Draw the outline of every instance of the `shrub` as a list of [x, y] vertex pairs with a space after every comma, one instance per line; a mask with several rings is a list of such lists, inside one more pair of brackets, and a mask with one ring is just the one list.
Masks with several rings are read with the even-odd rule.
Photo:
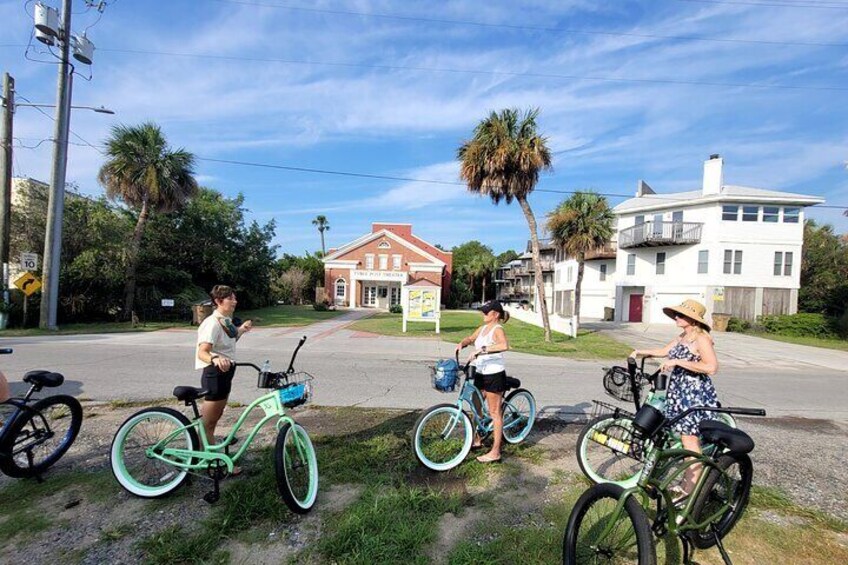
[[322, 302], [317, 302], [313, 304], [314, 311], [318, 311], [322, 312], [330, 310], [329, 305], [326, 301], [320, 301]]
[[732, 332], [745, 332], [751, 328], [751, 323], [745, 320], [739, 318], [731, 317], [728, 322], [727, 331]]
[[395, 314], [399, 314], [403, 312], [403, 310], [402, 305], [398, 304], [395, 304], [390, 306], [389, 311], [390, 313]]
[[778, 315], [760, 316], [759, 323], [766, 332], [782, 335], [803, 337], [807, 336], [823, 338], [834, 338], [839, 334], [836, 319], [817, 313], [799, 313], [790, 315]]

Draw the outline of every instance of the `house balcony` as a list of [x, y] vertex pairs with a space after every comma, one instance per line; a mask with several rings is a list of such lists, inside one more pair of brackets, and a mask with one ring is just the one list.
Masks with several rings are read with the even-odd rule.
[[700, 242], [703, 224], [691, 222], [659, 222], [649, 221], [620, 231], [618, 235], [619, 248], [623, 249], [643, 247], [696, 244]]
[[615, 259], [616, 257], [617, 251], [615, 243], [610, 243], [590, 251], [585, 254], [585, 260], [602, 259]]

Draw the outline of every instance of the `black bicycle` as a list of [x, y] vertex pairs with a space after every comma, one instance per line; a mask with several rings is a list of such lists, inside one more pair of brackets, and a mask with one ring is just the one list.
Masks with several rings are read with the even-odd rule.
[[[31, 385], [24, 398], [11, 398], [3, 403], [12, 407], [12, 411], [0, 428], [0, 472], [14, 478], [36, 478], [41, 482], [41, 475], [64, 455], [76, 439], [81, 427], [83, 416], [82, 408], [78, 400], [68, 395], [58, 395], [40, 399], [32, 399], [33, 394], [40, 392], [44, 387], [53, 388], [63, 385], [64, 376], [58, 373], [44, 370], [36, 370], [25, 373], [23, 381]], [[11, 354], [13, 349], [0, 349], [0, 354]]]

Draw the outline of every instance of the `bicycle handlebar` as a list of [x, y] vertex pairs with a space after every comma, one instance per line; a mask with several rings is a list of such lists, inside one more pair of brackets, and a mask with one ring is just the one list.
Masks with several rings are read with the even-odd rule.
[[261, 368], [256, 365], [252, 363], [246, 362], [236, 362], [238, 363], [233, 363], [233, 366], [238, 367], [250, 367], [254, 368], [257, 372], [261, 372]]
[[734, 407], [693, 407], [686, 410], [665, 424], [670, 427], [690, 414], [697, 411], [710, 412], [714, 412], [732, 414], [754, 416], [766, 416], [766, 411], [763, 409]]
[[3, 348], [1, 349], [0, 350], [0, 355], [11, 354], [13, 353], [13, 349], [11, 348]]
[[[303, 345], [307, 339], [304, 335], [300, 340], [292, 355], [289, 366], [288, 367], [284, 374], [289, 375], [294, 373], [294, 362], [299, 350]], [[252, 363], [248, 362], [237, 362], [232, 365], [238, 367], [250, 367], [254, 369], [258, 372], [262, 372], [262, 368]]]

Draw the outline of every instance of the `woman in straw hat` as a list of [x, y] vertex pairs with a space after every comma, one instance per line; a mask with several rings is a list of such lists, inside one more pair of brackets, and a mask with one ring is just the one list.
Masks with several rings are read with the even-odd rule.
[[[692, 407], [699, 406], [715, 407], [719, 404], [711, 378], [718, 370], [718, 363], [709, 325], [703, 317], [707, 309], [699, 301], [688, 299], [678, 306], [663, 308], [663, 312], [673, 319], [682, 333], [662, 349], [652, 350], [634, 350], [630, 357], [666, 357], [661, 369], [670, 373], [670, 381], [667, 392], [665, 414], [670, 420]], [[710, 412], [694, 412], [675, 424], [674, 429], [680, 436], [685, 449], [700, 453], [699, 422], [710, 418]], [[700, 472], [700, 465], [693, 465], [687, 468], [681, 494], [688, 494], [694, 487]]]

